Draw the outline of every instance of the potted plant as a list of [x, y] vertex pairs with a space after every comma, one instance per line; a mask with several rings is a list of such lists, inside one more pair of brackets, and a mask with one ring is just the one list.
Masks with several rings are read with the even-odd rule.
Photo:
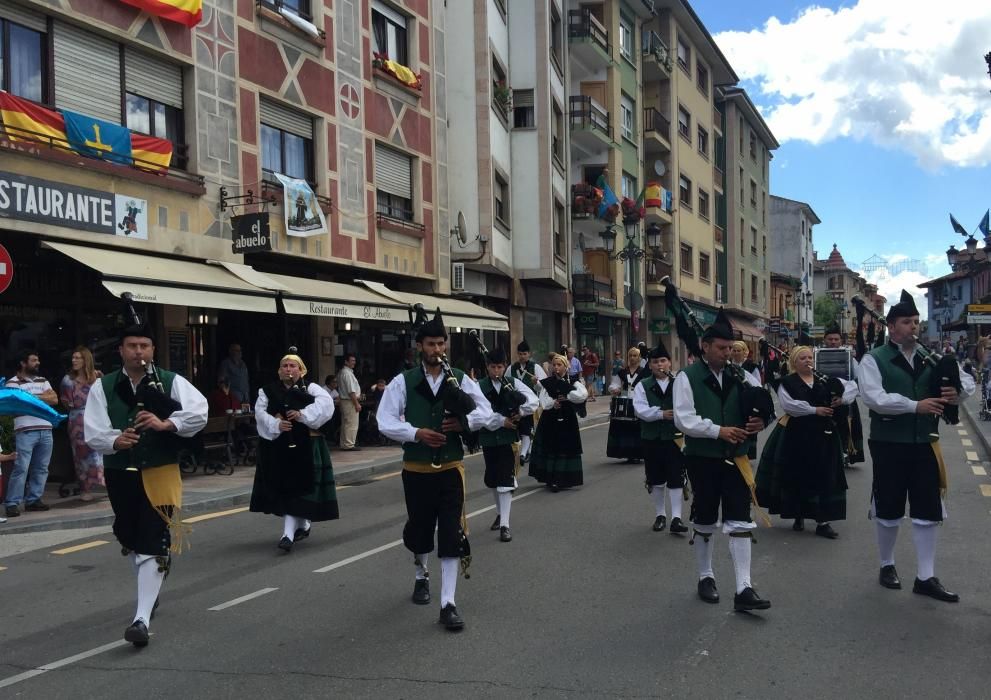
[[495, 105], [502, 109], [504, 113], [508, 114], [512, 107], [512, 92], [504, 80], [498, 80], [493, 83], [493, 101]]
[[628, 197], [624, 197], [621, 201], [621, 206], [624, 224], [635, 224], [642, 220], [645, 215], [645, 209], [639, 206], [638, 202]]

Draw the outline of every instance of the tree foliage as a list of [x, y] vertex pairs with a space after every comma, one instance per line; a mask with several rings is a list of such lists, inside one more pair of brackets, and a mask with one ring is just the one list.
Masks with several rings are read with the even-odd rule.
[[839, 304], [832, 298], [824, 295], [815, 299], [814, 306], [814, 317], [815, 325], [826, 327], [839, 320], [840, 308]]

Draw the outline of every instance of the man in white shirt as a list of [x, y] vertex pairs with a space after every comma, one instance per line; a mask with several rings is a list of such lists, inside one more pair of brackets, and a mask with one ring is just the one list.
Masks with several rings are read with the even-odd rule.
[[[16, 517], [20, 515], [19, 504], [26, 499], [25, 511], [47, 511], [50, 507], [42, 501], [53, 447], [52, 424], [45, 419], [23, 415], [14, 419], [16, 460], [8, 482], [8, 488], [5, 500], [6, 517]], [[6, 381], [6, 388], [24, 390], [53, 407], [58, 401], [56, 393], [46, 379], [38, 374], [40, 360], [36, 350], [25, 350], [20, 353], [18, 374]]]
[[357, 363], [356, 356], [352, 353], [348, 353], [345, 357], [344, 364], [338, 374], [338, 387], [340, 394], [341, 427], [340, 436], [340, 445], [343, 450], [354, 451], [361, 450], [356, 445], [361, 407], [361, 388], [354, 372], [354, 368]]

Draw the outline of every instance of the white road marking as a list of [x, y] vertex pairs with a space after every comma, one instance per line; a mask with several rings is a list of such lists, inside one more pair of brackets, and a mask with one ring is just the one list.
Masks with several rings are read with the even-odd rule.
[[968, 434], [966, 430], [964, 429], [958, 429], [958, 435], [963, 436], [967, 436]]
[[[403, 540], [399, 539], [347, 558], [321, 568], [314, 570], [313, 573], [324, 573], [332, 571], [395, 547], [402, 544]], [[496, 506], [493, 504], [470, 513], [466, 515], [468, 519], [489, 511], [494, 510]], [[539, 487], [513, 497], [513, 503], [519, 500], [533, 494], [543, 490]]]
[[971, 465], [972, 470], [974, 475], [981, 476], [986, 476], [987, 472], [983, 466]]
[[963, 446], [967, 447], [971, 447], [973, 444], [971, 440], [969, 439], [962, 439], [961, 442]]
[[983, 496], [987, 497], [991, 497], [991, 485], [987, 484], [980, 484], [980, 490]]
[[976, 451], [966, 451], [965, 454], [967, 460], [972, 461], [980, 461]]
[[100, 654], [113, 649], [131, 644], [125, 640], [118, 640], [111, 643], [59, 660], [2, 680], [0, 683], [0, 688], [7, 687], [42, 674]]
[[226, 609], [278, 590], [278, 588], [271, 588], [264, 588], [254, 592], [215, 606], [207, 609], [210, 611], [218, 611]]

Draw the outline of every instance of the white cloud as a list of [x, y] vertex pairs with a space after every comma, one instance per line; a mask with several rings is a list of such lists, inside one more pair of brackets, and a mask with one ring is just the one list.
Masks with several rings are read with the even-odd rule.
[[943, 165], [980, 166], [991, 164], [991, 111], [988, 107], [989, 82], [984, 58], [991, 33], [991, 3], [974, 0], [859, 0], [855, 5], [834, 11], [812, 5], [787, 24], [772, 16], [760, 30], [718, 33], [715, 39], [742, 79], [756, 83], [754, 98], [779, 141], [803, 140], [816, 144], [846, 136], [909, 152], [925, 167], [936, 168]]
[[892, 276], [886, 269], [882, 268], [864, 276], [871, 283], [877, 285], [879, 293], [887, 299], [888, 305], [897, 303], [903, 289], [912, 295], [920, 312], [920, 318], [924, 321], [927, 317], [927, 302], [924, 289], [920, 289], [917, 285], [930, 279], [930, 277], [914, 271], [904, 271]]

